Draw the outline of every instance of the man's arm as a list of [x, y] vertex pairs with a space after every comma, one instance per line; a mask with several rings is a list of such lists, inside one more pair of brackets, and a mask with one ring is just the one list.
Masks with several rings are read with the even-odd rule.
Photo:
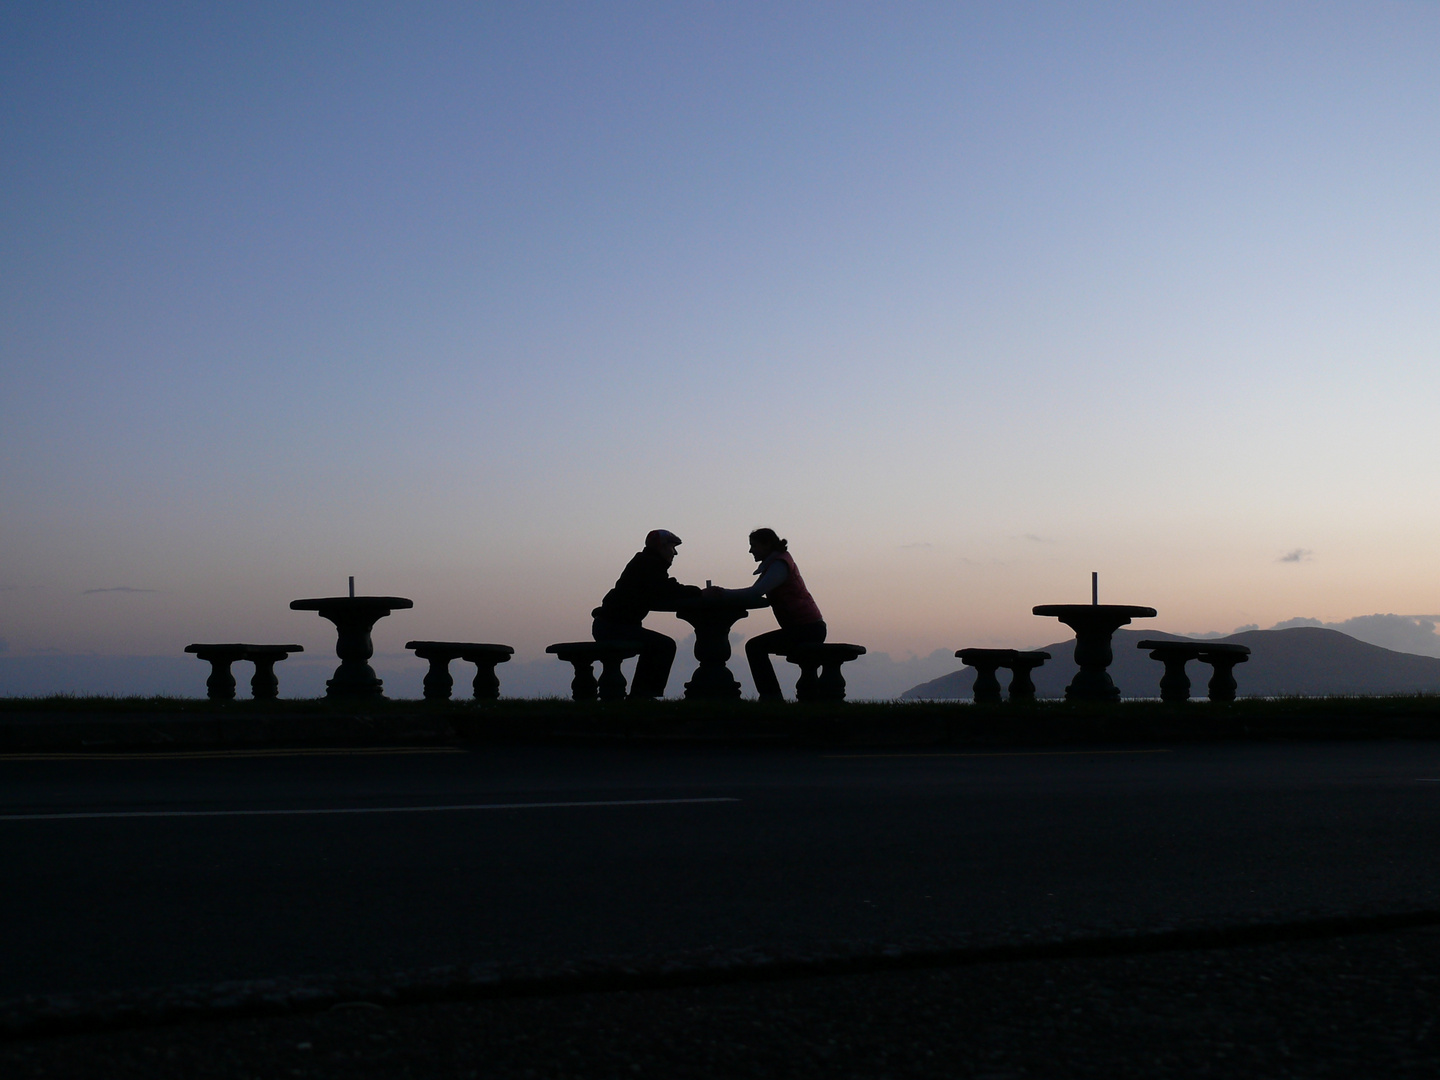
[[659, 610], [673, 610], [675, 606], [698, 598], [702, 593], [702, 589], [698, 586], [682, 584], [672, 577], [667, 577], [662, 587], [658, 591], [661, 595], [657, 597], [657, 603], [652, 606]]

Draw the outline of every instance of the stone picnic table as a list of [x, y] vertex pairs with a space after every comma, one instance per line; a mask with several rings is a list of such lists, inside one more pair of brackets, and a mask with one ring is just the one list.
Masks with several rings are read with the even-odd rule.
[[392, 596], [350, 596], [301, 599], [290, 602], [290, 609], [300, 611], [313, 611], [335, 624], [337, 631], [336, 652], [341, 661], [332, 678], [328, 680], [326, 696], [330, 698], [363, 697], [383, 698], [383, 683], [368, 662], [374, 651], [371, 632], [375, 623], [393, 611], [412, 608], [413, 600]]
[[1032, 610], [1035, 616], [1054, 617], [1071, 628], [1076, 636], [1074, 659], [1080, 669], [1065, 691], [1066, 700], [1119, 701], [1120, 693], [1106, 669], [1113, 661], [1112, 638], [1115, 630], [1137, 618], [1154, 618], [1157, 614], [1156, 609], [1145, 606], [1092, 603], [1088, 604], [1059, 604], [1035, 606]]

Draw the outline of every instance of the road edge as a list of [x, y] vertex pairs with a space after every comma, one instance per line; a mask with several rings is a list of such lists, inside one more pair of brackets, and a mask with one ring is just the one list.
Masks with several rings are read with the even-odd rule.
[[419, 969], [384, 974], [362, 973], [194, 984], [104, 994], [28, 996], [0, 1001], [0, 1041], [239, 1018], [309, 1014], [352, 1005], [398, 1006], [468, 1000], [619, 992], [973, 966], [983, 964], [1104, 957], [1264, 945], [1410, 930], [1440, 925], [1440, 909], [1421, 909], [1399, 912], [1327, 915], [1114, 932], [1024, 937], [984, 942], [967, 939], [930, 940], [905, 944], [841, 943], [823, 949], [791, 950], [743, 949], [680, 953], [665, 957], [604, 958], [546, 964], [480, 964]]

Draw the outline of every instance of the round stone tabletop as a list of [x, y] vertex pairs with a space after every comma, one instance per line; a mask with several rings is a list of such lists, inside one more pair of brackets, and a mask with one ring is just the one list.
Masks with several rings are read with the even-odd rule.
[[1151, 618], [1157, 616], [1157, 609], [1145, 606], [1105, 604], [1053, 604], [1035, 606], [1031, 612], [1037, 616], [1056, 617], [1063, 621], [1073, 618], [1101, 618], [1108, 619], [1114, 617], [1129, 618]]
[[289, 606], [293, 610], [311, 610], [318, 611], [326, 608], [353, 611], [357, 612], [382, 609], [389, 610], [409, 609], [413, 607], [413, 600], [391, 596], [341, 596], [339, 597], [311, 598], [292, 601]]

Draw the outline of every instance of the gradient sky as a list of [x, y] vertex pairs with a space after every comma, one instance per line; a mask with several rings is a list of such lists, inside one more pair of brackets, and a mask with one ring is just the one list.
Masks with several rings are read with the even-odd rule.
[[586, 636], [590, 612], [650, 527], [685, 538], [674, 572], [684, 581], [747, 584], [746, 532], [764, 524], [785, 535], [837, 638], [898, 654], [981, 644], [1035, 645], [1063, 635], [1033, 604], [1088, 600], [1093, 569], [1104, 600], [1157, 606], [1156, 628], [1185, 634], [1304, 618], [1440, 611], [1440, 77], [1440, 3], [1028, 3], [213, 4], [0, 3], [0, 635], [10, 653], [176, 654], [190, 640], [294, 641], [328, 651], [330, 626], [286, 603], [345, 589], [412, 597], [416, 608], [376, 627], [381, 652], [414, 637], [506, 641], [534, 660], [549, 642]]

